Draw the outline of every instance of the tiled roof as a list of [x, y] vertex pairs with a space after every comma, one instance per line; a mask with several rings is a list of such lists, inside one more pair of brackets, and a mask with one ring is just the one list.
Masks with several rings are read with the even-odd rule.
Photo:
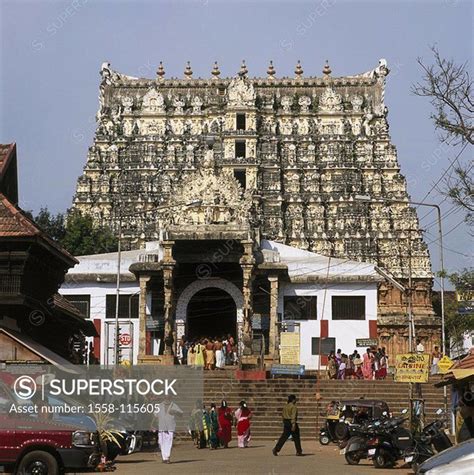
[[13, 143], [11, 144], [0, 144], [0, 180], [7, 167], [7, 165], [10, 159], [14, 154], [15, 149], [17, 144]]
[[83, 319], [87, 318], [85, 316], [75, 305], [62, 295], [56, 292], [53, 297], [53, 302], [55, 307], [58, 307], [59, 310], [63, 311]]
[[32, 221], [28, 219], [24, 213], [20, 209], [16, 207], [0, 192], [0, 237], [11, 237], [15, 236], [24, 237], [30, 237], [42, 234], [40, 230], [36, 227]]
[[36, 225], [33, 221], [29, 219], [21, 209], [15, 206], [0, 192], [0, 238], [25, 237], [37, 237], [45, 242], [70, 260], [77, 262], [77, 260], [63, 248], [53, 240]]
[[474, 347], [472, 347], [469, 351], [468, 355], [459, 361], [454, 364], [450, 369], [450, 370], [457, 369], [474, 369]]

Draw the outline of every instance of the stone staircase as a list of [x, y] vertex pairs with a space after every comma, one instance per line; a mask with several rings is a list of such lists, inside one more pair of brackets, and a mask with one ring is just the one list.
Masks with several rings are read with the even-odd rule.
[[[230, 407], [236, 408], [241, 400], [245, 400], [253, 412], [252, 434], [254, 438], [275, 440], [281, 432], [281, 408], [286, 402], [287, 394], [296, 394], [298, 401], [300, 430], [303, 439], [313, 439], [318, 437], [320, 427], [324, 422], [327, 403], [335, 399], [357, 399], [361, 397], [368, 399], [380, 399], [385, 400], [393, 414], [399, 413], [404, 408], [409, 408], [409, 385], [404, 383], [396, 383], [392, 380], [374, 381], [333, 380], [321, 379], [319, 384], [320, 402], [317, 401], [317, 380], [315, 376], [301, 379], [280, 377], [263, 381], [240, 381], [235, 378], [235, 370], [204, 372], [204, 400], [207, 405], [214, 401], [219, 406], [221, 399], [226, 399]], [[422, 385], [422, 394], [425, 401], [426, 422], [436, 418], [435, 411], [443, 406], [443, 389], [433, 387], [435, 380], [430, 380], [430, 382]]]

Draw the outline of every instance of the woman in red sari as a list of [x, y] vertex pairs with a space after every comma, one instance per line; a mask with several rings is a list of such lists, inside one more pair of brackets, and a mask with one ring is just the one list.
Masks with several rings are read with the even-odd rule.
[[219, 424], [218, 437], [221, 443], [224, 448], [228, 448], [228, 445], [232, 438], [232, 424], [233, 416], [231, 408], [227, 407], [227, 403], [224, 399], [221, 403], [221, 406], [218, 410], [218, 422]]
[[245, 401], [241, 401], [239, 407], [235, 412], [235, 417], [237, 421], [238, 447], [241, 448], [247, 448], [251, 437], [250, 430], [250, 421], [252, 414], [250, 410], [249, 410]]
[[364, 379], [368, 380], [372, 380], [373, 378], [373, 364], [374, 356], [370, 348], [367, 348], [367, 350], [363, 357], [362, 371]]

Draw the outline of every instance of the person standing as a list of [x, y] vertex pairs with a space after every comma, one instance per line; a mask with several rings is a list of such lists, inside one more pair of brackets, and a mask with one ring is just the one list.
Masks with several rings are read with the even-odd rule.
[[203, 426], [203, 422], [202, 409], [203, 405], [201, 400], [197, 400], [194, 408], [191, 413], [189, 425], [189, 428], [194, 444], [198, 449], [204, 447], [201, 447], [202, 443]]
[[221, 406], [218, 410], [218, 417], [219, 427], [218, 436], [220, 441], [224, 448], [228, 448], [228, 445], [231, 440], [232, 436], [232, 422], [233, 418], [232, 411], [228, 406], [226, 401], [222, 399]]
[[352, 353], [347, 359], [347, 364], [345, 372], [345, 375], [347, 379], [355, 379], [355, 371], [354, 360], [354, 356]]
[[382, 380], [386, 378], [387, 374], [387, 359], [383, 348], [379, 348], [378, 353], [378, 368], [375, 374], [375, 379]]
[[327, 371], [329, 380], [330, 379], [336, 379], [338, 370], [336, 361], [335, 356], [333, 351], [331, 351], [328, 357]]
[[241, 401], [238, 408], [235, 412], [236, 424], [237, 428], [238, 440], [238, 448], [247, 448], [249, 444], [251, 436], [250, 427], [250, 421], [252, 414], [247, 405], [245, 401]]
[[229, 334], [228, 335], [228, 344], [229, 354], [230, 364], [234, 365], [237, 364], [237, 355], [235, 341], [233, 336]]
[[188, 348], [184, 337], [181, 337], [181, 338], [178, 344], [177, 358], [180, 365], [185, 365], [187, 364], [187, 360]]
[[421, 339], [417, 339], [416, 342], [416, 352], [419, 354], [423, 354], [425, 351], [424, 345], [422, 344]]
[[210, 411], [208, 412], [209, 418], [209, 449], [217, 449], [219, 445], [219, 441], [218, 434], [219, 426], [218, 417], [216, 409], [216, 406], [213, 402], [210, 407]]
[[203, 367], [204, 365], [204, 347], [200, 341], [198, 341], [194, 348], [194, 365], [198, 367]]
[[273, 455], [277, 456], [280, 451], [290, 436], [291, 436], [294, 442], [297, 456], [303, 456], [301, 445], [299, 427], [297, 421], [298, 412], [296, 404], [297, 400], [296, 395], [289, 395], [287, 404], [284, 407], [282, 411], [283, 427], [283, 431], [276, 445], [272, 451]]
[[354, 374], [356, 379], [363, 379], [362, 366], [363, 362], [358, 352], [357, 352], [354, 357]]
[[194, 366], [195, 360], [195, 344], [196, 343], [192, 342], [189, 348], [187, 355], [187, 364], [190, 366]]
[[341, 358], [338, 368], [338, 372], [337, 379], [339, 379], [344, 380], [346, 377], [346, 368], [347, 362], [346, 364], [347, 358], [347, 357], [344, 353], [343, 355], [342, 353]]
[[438, 369], [438, 364], [442, 356], [438, 346], [434, 346], [434, 349], [432, 353], [432, 357], [431, 374], [433, 375], [438, 374], [439, 368]]
[[211, 339], [204, 341], [205, 347], [205, 369], [210, 370], [214, 369], [215, 360], [214, 345]]
[[172, 449], [174, 434], [176, 427], [175, 415], [183, 415], [183, 412], [176, 403], [170, 400], [169, 396], [165, 396], [165, 398], [159, 406], [159, 411], [157, 415], [158, 419], [158, 441], [161, 452], [163, 463], [171, 463], [170, 458]]
[[366, 352], [363, 356], [362, 372], [363, 374], [364, 379], [368, 380], [372, 380], [373, 378], [373, 363], [374, 357], [371, 349], [367, 348]]
[[225, 358], [223, 348], [223, 344], [220, 339], [217, 339], [215, 343], [215, 347], [216, 367], [218, 369], [224, 369], [225, 367]]

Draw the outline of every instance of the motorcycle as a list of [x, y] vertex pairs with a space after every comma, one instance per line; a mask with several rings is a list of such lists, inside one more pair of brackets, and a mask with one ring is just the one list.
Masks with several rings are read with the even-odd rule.
[[[414, 471], [417, 472], [418, 467], [424, 462], [433, 456], [453, 446], [451, 441], [444, 431], [445, 424], [442, 420], [437, 420], [424, 427], [421, 434], [417, 437], [414, 438], [414, 446], [412, 452], [405, 455], [405, 462], [409, 463]], [[438, 415], [443, 412], [439, 409], [437, 412]]]
[[[435, 421], [425, 427], [419, 435], [414, 435], [407, 429], [403, 427], [403, 423], [407, 420], [405, 417], [398, 417], [379, 425], [377, 432], [377, 444], [375, 449], [369, 450], [369, 457], [371, 454], [373, 463], [376, 468], [384, 468], [393, 467], [398, 460], [401, 460], [415, 468], [424, 461], [433, 456], [436, 452], [444, 450], [452, 445], [449, 439], [444, 432], [443, 427], [443, 422], [439, 421]], [[402, 413], [407, 413], [405, 409]], [[441, 414], [438, 410], [437, 415]]]
[[345, 458], [346, 462], [350, 465], [357, 465], [360, 461], [360, 460], [369, 458], [369, 453], [375, 445], [377, 441], [376, 434], [377, 421], [373, 422], [369, 422], [356, 427], [357, 426], [351, 426], [351, 436], [346, 445], [340, 452]]
[[376, 468], [386, 468], [393, 467], [398, 460], [405, 459], [405, 454], [407, 458], [406, 462], [410, 462], [411, 453], [410, 451], [414, 445], [412, 433], [401, 425], [407, 420], [405, 417], [397, 417], [392, 420], [386, 422], [383, 426], [379, 428], [376, 447], [373, 450], [372, 459], [373, 463]]

